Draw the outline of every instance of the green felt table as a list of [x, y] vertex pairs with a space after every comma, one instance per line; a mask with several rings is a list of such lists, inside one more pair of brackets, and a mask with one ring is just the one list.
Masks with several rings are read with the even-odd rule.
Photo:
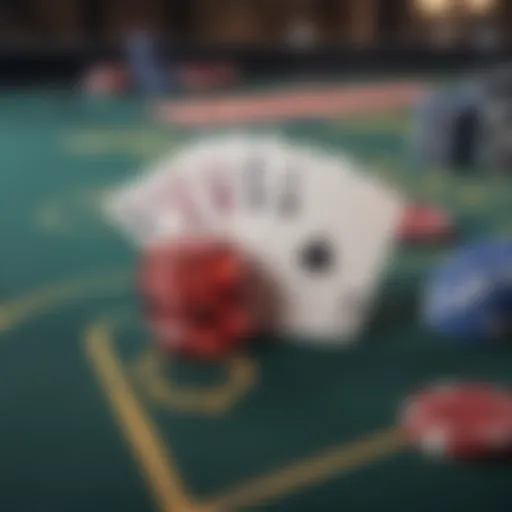
[[[284, 341], [258, 349], [213, 368], [164, 361], [152, 352], [139, 312], [132, 278], [136, 255], [126, 242], [103, 222], [100, 207], [104, 192], [161, 153], [180, 146], [194, 131], [151, 124], [140, 104], [132, 100], [87, 101], [69, 96], [36, 93], [5, 93], [0, 98], [0, 300], [0, 505], [6, 511], [90, 512], [195, 511], [380, 511], [509, 511], [512, 506], [512, 466], [505, 464], [468, 464], [427, 461], [406, 447], [395, 422], [398, 405], [409, 392], [435, 379], [472, 378], [510, 385], [512, 356], [510, 347], [470, 347], [450, 343], [421, 327], [416, 306], [421, 285], [429, 271], [452, 251], [453, 246], [400, 249], [386, 278], [372, 323], [357, 344], [348, 350], [320, 348], [311, 343], [295, 344]], [[354, 118], [278, 124], [270, 127], [295, 139], [353, 152], [414, 197], [430, 199], [451, 208], [460, 224], [460, 240], [468, 241], [492, 234], [512, 235], [512, 206], [508, 180], [479, 173], [462, 175], [443, 170], [419, 173], [403, 160], [409, 113], [400, 111]]]

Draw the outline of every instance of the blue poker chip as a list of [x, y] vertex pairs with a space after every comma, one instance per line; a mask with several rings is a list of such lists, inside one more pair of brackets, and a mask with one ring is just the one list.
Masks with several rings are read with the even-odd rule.
[[423, 298], [423, 319], [427, 325], [435, 330], [456, 338], [479, 340], [499, 339], [509, 327], [512, 310], [512, 241], [498, 240], [463, 247], [444, 265], [436, 270], [429, 280]]
[[473, 164], [475, 159], [473, 153], [474, 139], [478, 134], [478, 120], [482, 102], [481, 88], [475, 83], [469, 81], [441, 89], [435, 92], [416, 106], [412, 118], [412, 129], [408, 147], [408, 157], [414, 169], [447, 168], [465, 166], [469, 164]]

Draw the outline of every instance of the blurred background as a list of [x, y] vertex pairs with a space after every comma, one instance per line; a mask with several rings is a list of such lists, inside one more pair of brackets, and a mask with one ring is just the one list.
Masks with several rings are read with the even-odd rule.
[[160, 41], [168, 59], [180, 63], [201, 60], [229, 59], [247, 71], [295, 71], [300, 70], [344, 71], [351, 68], [368, 69], [390, 66], [407, 68], [450, 67], [470, 64], [475, 52], [503, 52], [510, 43], [512, 35], [512, 3], [503, 0], [193, 0], [1, 0], [0, 5], [0, 80], [67, 79], [90, 63], [101, 59], [120, 60], [128, 39], [141, 31], [152, 34]]

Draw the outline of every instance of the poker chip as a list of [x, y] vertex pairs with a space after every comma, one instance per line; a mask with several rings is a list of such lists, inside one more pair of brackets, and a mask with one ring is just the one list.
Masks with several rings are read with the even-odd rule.
[[453, 220], [446, 212], [435, 208], [423, 205], [414, 205], [407, 209], [398, 230], [398, 239], [404, 243], [436, 243], [448, 240], [455, 234], [455, 226]]
[[250, 337], [260, 328], [263, 320], [261, 290], [250, 262], [234, 247], [225, 242], [213, 239], [192, 239], [188, 238], [164, 244], [153, 245], [146, 250], [141, 263], [140, 284], [146, 315], [158, 349], [170, 355], [210, 361], [222, 359], [235, 350], [242, 348]]
[[512, 394], [487, 384], [473, 383], [454, 383], [433, 386], [426, 390], [407, 399], [401, 411], [401, 421], [407, 440], [424, 454], [434, 457], [468, 460], [478, 459], [506, 454], [512, 452]]
[[512, 285], [510, 281], [510, 268], [512, 268], [512, 243], [508, 240], [493, 240], [468, 245], [460, 249], [445, 262], [433, 271], [426, 284], [422, 301], [422, 317], [425, 324], [436, 331], [448, 335], [451, 339], [465, 341], [471, 340], [487, 342], [506, 340], [511, 326], [512, 300]]

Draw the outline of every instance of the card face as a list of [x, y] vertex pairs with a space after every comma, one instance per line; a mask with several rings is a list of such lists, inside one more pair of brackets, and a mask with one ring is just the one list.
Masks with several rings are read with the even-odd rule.
[[287, 163], [288, 154], [287, 149], [277, 139], [268, 137], [262, 137], [240, 147], [236, 158], [237, 164], [237, 171], [233, 177], [235, 194], [238, 199], [236, 214], [230, 222], [229, 232], [234, 240], [248, 251], [256, 255], [260, 254], [263, 249], [264, 239], [272, 235], [274, 223], [278, 220], [276, 215], [278, 206], [279, 193]]
[[243, 162], [241, 162], [241, 177], [244, 188], [243, 199], [243, 208], [254, 214], [258, 214], [267, 207], [268, 193], [266, 188], [266, 184], [268, 169], [268, 159], [258, 147], [252, 150], [250, 149]]
[[[391, 259], [396, 240], [397, 227], [401, 221], [405, 208], [405, 201], [390, 187], [374, 178], [367, 177], [354, 186], [354, 191], [352, 197], [352, 212], [355, 222], [347, 224], [346, 228], [350, 233], [350, 239], [355, 240], [355, 245], [345, 250], [350, 256], [351, 264], [347, 270], [347, 293], [342, 297], [340, 305], [342, 318], [344, 311], [347, 321], [353, 329], [359, 329], [363, 326], [376, 295], [382, 276]], [[354, 306], [356, 310], [352, 312]]]
[[[165, 174], [162, 172], [162, 168], [158, 168], [158, 173], [153, 173], [141, 176], [128, 184], [120, 187], [111, 194], [107, 199], [105, 207], [108, 219], [134, 242], [138, 246], [142, 246], [155, 238], [159, 238], [161, 226], [157, 221], [167, 214], [168, 204], [164, 201], [168, 186], [168, 179], [163, 179]], [[170, 175], [172, 169], [166, 169]]]
[[211, 200], [212, 208], [221, 221], [234, 214], [236, 206], [236, 201], [234, 189], [232, 183], [232, 169], [229, 165], [229, 162], [224, 162], [219, 159], [219, 161], [214, 161], [205, 165], [206, 170], [204, 173], [204, 185], [208, 191]]
[[[332, 175], [316, 168], [310, 175], [304, 177], [306, 187], [302, 198], [304, 210], [300, 222], [287, 222], [285, 218], [276, 226], [275, 241], [272, 253], [267, 256], [283, 300], [281, 311], [283, 315], [283, 332], [294, 335], [325, 335], [330, 333], [322, 332], [328, 328], [326, 304], [336, 299], [335, 295], [343, 293], [342, 270], [346, 263], [342, 239], [347, 237], [338, 223], [333, 226], [334, 210], [327, 216], [327, 211], [333, 209], [332, 196], [329, 191], [335, 185], [341, 199], [343, 195], [339, 180], [332, 180]], [[330, 325], [334, 329], [337, 325]]]
[[276, 215], [279, 219], [289, 221], [293, 220], [298, 221], [302, 212], [303, 200], [303, 189], [304, 179], [302, 169], [299, 162], [288, 162], [283, 173], [282, 180], [275, 196], [275, 203]]
[[224, 138], [215, 141], [215, 148], [212, 152], [203, 173], [204, 181], [209, 192], [212, 204], [224, 225], [232, 220], [233, 216], [238, 215], [243, 208], [243, 190], [241, 186], [241, 172], [243, 168], [243, 163], [250, 146], [247, 140], [241, 137], [234, 137], [230, 138]]
[[346, 342], [356, 334], [364, 323], [383, 269], [392, 248], [395, 228], [402, 208], [400, 200], [393, 193], [374, 181], [348, 172], [340, 172], [338, 168], [327, 164], [303, 174], [302, 217], [296, 222], [276, 221], [266, 244], [259, 244], [260, 257], [275, 278], [282, 296], [283, 332], [319, 341]]
[[[199, 145], [177, 161], [179, 171], [177, 175], [181, 180], [183, 195], [173, 198], [173, 206], [183, 218], [188, 229], [196, 231], [209, 231], [214, 232], [221, 219], [222, 211], [218, 207], [216, 200], [220, 198], [213, 193], [218, 190], [210, 187], [210, 179], [213, 175], [212, 171], [220, 169], [218, 156], [215, 151], [215, 146], [207, 142]], [[216, 186], [220, 187], [221, 183], [217, 181]]]
[[196, 196], [192, 181], [191, 169], [194, 169], [196, 155], [185, 152], [166, 155], [130, 183], [115, 190], [107, 200], [106, 209], [107, 216], [118, 227], [138, 246], [144, 246], [167, 237], [183, 233], [187, 230], [195, 230], [205, 228], [206, 214]]
[[317, 169], [322, 169], [326, 167], [327, 161], [321, 158], [315, 151], [308, 148], [303, 148], [297, 149], [289, 147], [282, 174], [278, 179], [277, 191], [275, 197], [276, 218], [280, 221], [285, 223], [283, 227], [288, 223], [298, 223], [303, 222], [303, 217], [306, 213], [308, 193], [307, 189], [309, 185], [314, 179]]

